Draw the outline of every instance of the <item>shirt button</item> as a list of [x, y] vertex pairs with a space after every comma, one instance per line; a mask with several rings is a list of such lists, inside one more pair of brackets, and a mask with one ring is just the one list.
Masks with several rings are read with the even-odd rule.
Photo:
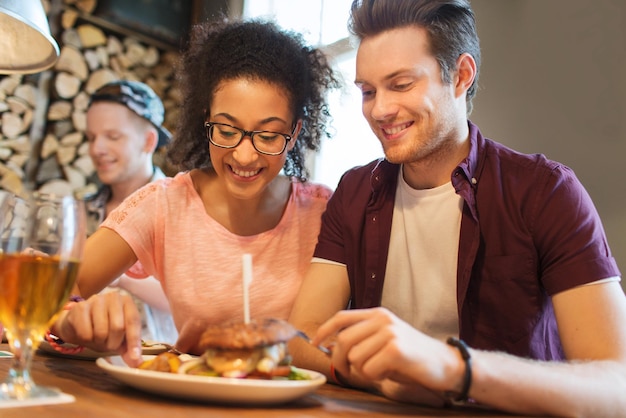
[[375, 222], [377, 221], [377, 217], [375, 216], [372, 217], [372, 222], [376, 223]]
[[371, 280], [375, 280], [376, 278], [376, 273], [371, 273]]
[[471, 183], [475, 185], [476, 183], [477, 185], [477, 181], [476, 178], [473, 177], [471, 180]]

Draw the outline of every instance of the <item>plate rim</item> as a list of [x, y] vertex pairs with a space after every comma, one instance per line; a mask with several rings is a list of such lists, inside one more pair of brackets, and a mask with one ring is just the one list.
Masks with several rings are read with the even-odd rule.
[[[114, 352], [99, 352], [86, 348], [83, 352], [68, 354], [55, 350], [53, 346], [45, 340], [42, 340], [37, 348], [47, 354], [57, 355], [61, 357], [90, 360], [96, 360], [102, 357], [111, 357], [119, 355]], [[156, 341], [145, 341], [152, 345], [149, 347], [142, 347], [143, 355], [155, 355], [167, 351], [168, 347], [164, 344]], [[67, 347], [76, 347], [77, 345], [69, 343], [66, 343]]]
[[[205, 376], [196, 376], [133, 368], [126, 365], [119, 355], [97, 358], [96, 365], [121, 382], [144, 392], [160, 394], [179, 399], [186, 399], [209, 403], [233, 404], [235, 397], [218, 398], [212, 395], [210, 389], [232, 390], [239, 391], [244, 389], [265, 391], [266, 396], [268, 391], [278, 391], [281, 396], [267, 397], [260, 400], [257, 396], [243, 397], [237, 396], [235, 401], [239, 404], [246, 404], [267, 405], [285, 403], [292, 401], [313, 392], [327, 382], [326, 377], [320, 372], [296, 367], [296, 369], [311, 374], [311, 380], [280, 380], [248, 379]], [[170, 385], [174, 383], [189, 385], [197, 384], [199, 388], [208, 389], [201, 395], [181, 393], [180, 386]], [[166, 384], [153, 389], [155, 381]], [[142, 359], [147, 360], [155, 357], [155, 355], [144, 355]], [[114, 361], [120, 363], [124, 365], [114, 364]]]

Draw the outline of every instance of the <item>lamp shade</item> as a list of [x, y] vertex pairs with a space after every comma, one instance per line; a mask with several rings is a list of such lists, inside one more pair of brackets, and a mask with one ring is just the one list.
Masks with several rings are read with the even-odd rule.
[[41, 0], [0, 0], [0, 74], [24, 74], [40, 72], [54, 65], [60, 55], [59, 46], [50, 33], [50, 27]]

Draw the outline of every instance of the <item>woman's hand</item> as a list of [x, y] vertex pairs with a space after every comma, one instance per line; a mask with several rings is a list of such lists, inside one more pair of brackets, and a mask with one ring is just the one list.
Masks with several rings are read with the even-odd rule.
[[65, 341], [70, 343], [84, 346], [97, 351], [111, 351], [119, 353], [127, 364], [134, 367], [141, 363], [141, 319], [136, 306], [131, 296], [117, 291], [112, 291], [91, 296], [88, 300], [76, 303], [69, 311], [64, 311], [57, 321], [54, 326], [53, 333]]

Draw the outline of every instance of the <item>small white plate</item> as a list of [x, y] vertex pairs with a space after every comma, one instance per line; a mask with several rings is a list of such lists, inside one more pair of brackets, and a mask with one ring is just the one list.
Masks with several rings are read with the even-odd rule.
[[[310, 374], [311, 380], [275, 380], [245, 379], [214, 377], [179, 374], [139, 369], [127, 366], [120, 356], [97, 359], [96, 364], [122, 382], [141, 390], [166, 396], [197, 401], [244, 405], [267, 405], [285, 403], [299, 398], [314, 391], [326, 382], [325, 376], [317, 372], [303, 369], [298, 370]], [[144, 360], [149, 360], [155, 356], [144, 356]]]
[[12, 353], [8, 351], [0, 351], [0, 358], [12, 358], [14, 357], [13, 353]]
[[[100, 352], [85, 348], [80, 353], [68, 354], [57, 351], [45, 340], [40, 343], [39, 350], [46, 353], [63, 357], [80, 359], [91, 360], [95, 360], [101, 357], [111, 356], [115, 356], [118, 354], [114, 352]], [[168, 350], [169, 349], [165, 345], [149, 341], [144, 341], [148, 346], [142, 347], [142, 355], [155, 355]], [[70, 348], [75, 346], [71, 344], [67, 343], [63, 346]]]

